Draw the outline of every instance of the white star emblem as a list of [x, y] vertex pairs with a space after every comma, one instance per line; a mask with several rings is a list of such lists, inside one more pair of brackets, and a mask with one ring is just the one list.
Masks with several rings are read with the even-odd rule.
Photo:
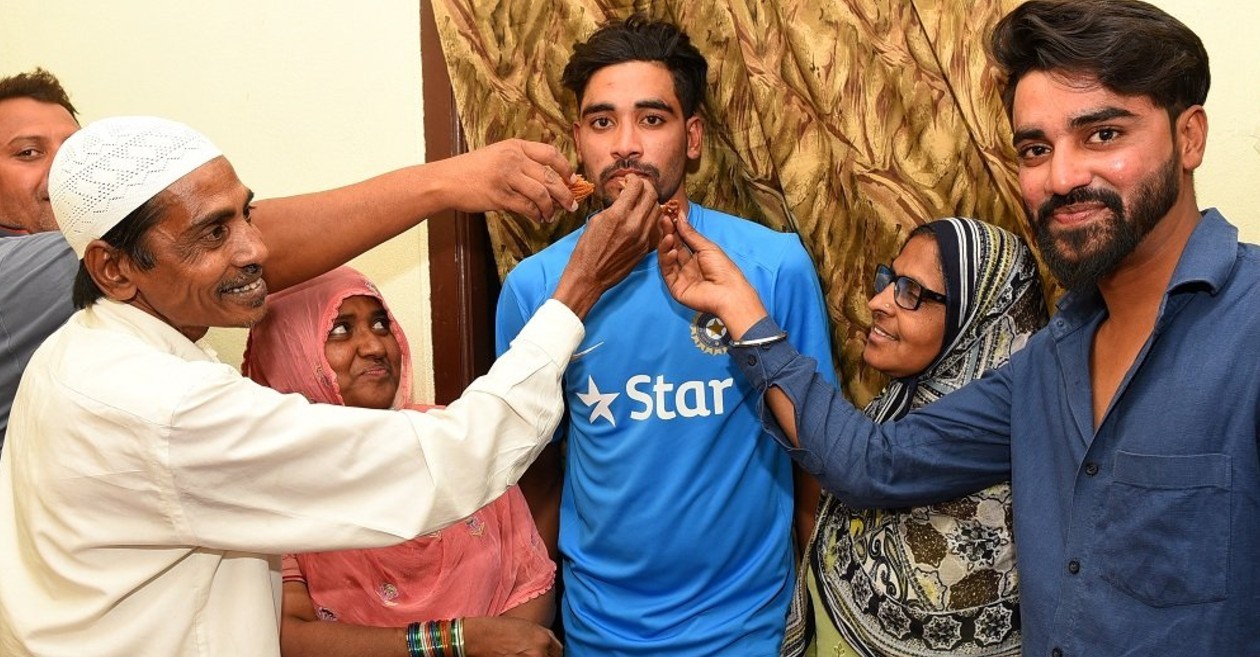
[[616, 423], [610, 408], [611, 404], [621, 393], [602, 393], [597, 387], [592, 377], [588, 375], [588, 390], [584, 393], [580, 392], [576, 394], [580, 401], [592, 409], [588, 421], [593, 424], [597, 418], [605, 418], [615, 428]]

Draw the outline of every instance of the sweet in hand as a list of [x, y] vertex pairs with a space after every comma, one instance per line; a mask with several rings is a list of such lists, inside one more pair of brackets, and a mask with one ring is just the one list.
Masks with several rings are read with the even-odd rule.
[[580, 203], [591, 195], [595, 189], [595, 185], [580, 174], [575, 174], [568, 184], [569, 188], [573, 195], [575, 202]]

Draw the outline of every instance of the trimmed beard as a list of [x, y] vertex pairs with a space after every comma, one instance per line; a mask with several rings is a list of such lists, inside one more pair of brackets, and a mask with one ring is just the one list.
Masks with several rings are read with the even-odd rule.
[[[1048, 268], [1067, 289], [1075, 291], [1092, 289], [1102, 279], [1114, 272], [1170, 210], [1179, 196], [1181, 168], [1175, 153], [1159, 168], [1138, 183], [1131, 208], [1126, 208], [1124, 201], [1114, 189], [1079, 187], [1064, 195], [1053, 195], [1038, 208], [1033, 222], [1036, 234], [1036, 241]], [[1052, 212], [1058, 208], [1082, 202], [1099, 202], [1111, 211], [1111, 216], [1093, 224], [1078, 228], [1052, 230]]]

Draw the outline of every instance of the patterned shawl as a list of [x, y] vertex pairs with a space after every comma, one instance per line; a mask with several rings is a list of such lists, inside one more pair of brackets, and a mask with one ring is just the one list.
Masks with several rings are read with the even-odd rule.
[[[809, 585], [813, 586], [830, 621], [853, 650], [861, 656], [940, 656], [951, 655], [1006, 656], [1020, 653], [1019, 615], [1014, 545], [1011, 537], [1010, 485], [1004, 483], [958, 500], [920, 508], [893, 510], [854, 510], [825, 492], [820, 503], [815, 531], [806, 550], [790, 612], [781, 655], [800, 656], [815, 639], [815, 613]], [[1048, 320], [1036, 263], [1028, 247], [1018, 237], [1002, 229], [971, 219], [951, 218], [928, 223], [939, 248], [946, 286], [946, 331], [940, 355], [920, 375], [892, 381], [864, 410], [876, 422], [898, 419], [911, 410], [930, 403], [1006, 362]], [[830, 647], [819, 647], [818, 656], [829, 655]]]

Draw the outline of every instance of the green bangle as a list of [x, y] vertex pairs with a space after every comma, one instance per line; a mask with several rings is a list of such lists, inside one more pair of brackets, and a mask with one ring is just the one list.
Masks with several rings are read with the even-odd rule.
[[419, 641], [419, 635], [421, 624], [418, 622], [413, 622], [406, 627], [406, 641], [409, 657], [423, 657], [423, 653]]
[[442, 635], [441, 621], [429, 621], [427, 624], [429, 636], [430, 652], [426, 654], [436, 657], [446, 657], [445, 652], [445, 646]]
[[776, 334], [768, 336], [743, 340], [730, 340], [729, 346], [735, 348], [745, 348], [762, 346], [771, 344], [785, 340], [787, 337], [787, 333], [782, 331]]

